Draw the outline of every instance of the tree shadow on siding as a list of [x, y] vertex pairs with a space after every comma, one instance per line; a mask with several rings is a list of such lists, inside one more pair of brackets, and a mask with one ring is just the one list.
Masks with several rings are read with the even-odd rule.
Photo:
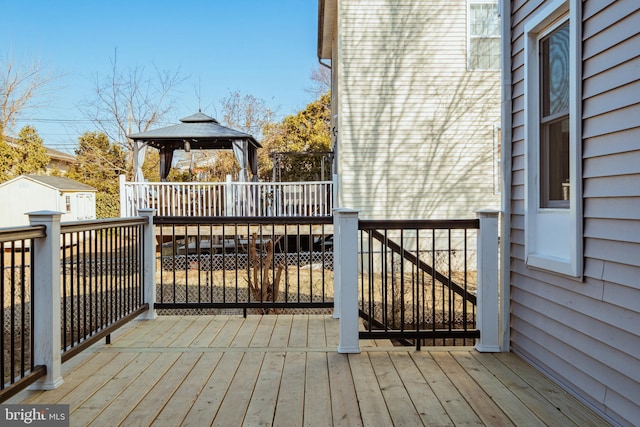
[[[473, 217], [476, 210], [489, 207], [498, 208], [498, 196], [494, 194], [494, 131], [500, 117], [500, 71], [468, 71], [466, 60], [466, 2], [436, 2], [436, 6], [409, 4], [399, 6], [397, 2], [387, 1], [353, 15], [352, 26], [366, 29], [343, 36], [341, 57], [352, 59], [340, 64], [342, 81], [341, 98], [342, 112], [339, 142], [343, 164], [341, 181], [351, 196], [343, 201], [345, 206], [363, 210], [363, 217], [390, 218], [434, 218]], [[369, 61], [371, 66], [362, 66], [364, 60]]]

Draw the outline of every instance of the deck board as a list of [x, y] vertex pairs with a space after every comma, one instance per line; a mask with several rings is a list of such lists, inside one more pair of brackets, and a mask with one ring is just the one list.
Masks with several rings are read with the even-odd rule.
[[497, 354], [494, 356], [507, 365], [512, 369], [532, 387], [539, 392], [550, 402], [552, 407], [564, 414], [573, 422], [577, 425], [584, 426], [606, 426], [610, 425], [600, 418], [592, 411], [583, 405], [556, 384], [536, 370], [522, 359], [510, 353], [508, 354]]
[[[87, 390], [87, 384], [77, 388], [78, 391], [86, 391], [85, 401], [78, 405], [67, 399], [63, 402], [70, 405], [71, 416], [75, 425], [89, 425], [112, 402], [127, 388], [132, 386], [143, 370], [148, 368], [159, 356], [159, 353], [142, 353], [135, 356], [131, 363], [119, 370], [113, 366], [108, 367], [114, 369], [115, 373], [108, 383], [103, 384], [101, 387]], [[123, 352], [119, 357], [127, 356]], [[114, 372], [110, 369], [106, 372]]]
[[411, 357], [417, 367], [420, 371], [426, 382], [440, 402], [454, 425], [482, 425], [481, 420], [442, 369], [435, 361], [430, 353], [425, 355], [417, 353], [412, 353]]
[[194, 341], [202, 332], [211, 320], [211, 316], [187, 316], [187, 318], [192, 319], [192, 321], [185, 330], [183, 330], [181, 334], [172, 341], [169, 346], [172, 347], [187, 347], [191, 345]]
[[124, 419], [123, 424], [129, 426], [142, 426], [149, 425], [154, 421], [165, 405], [190, 372], [201, 356], [201, 353], [182, 353], [180, 356], [166, 373], [144, 397], [136, 406], [136, 410], [132, 412]]
[[393, 425], [413, 426], [421, 424], [420, 415], [416, 410], [398, 372], [392, 362], [388, 353], [384, 352], [371, 352], [369, 357], [384, 399], [387, 404], [387, 408], [393, 421]]
[[265, 354], [249, 352], [244, 354], [239, 367], [226, 393], [218, 411], [213, 421], [212, 426], [226, 427], [230, 426], [241, 425], [251, 398]]
[[288, 346], [296, 348], [302, 348], [307, 346], [308, 328], [308, 316], [293, 316], [290, 335], [289, 334], [289, 339]]
[[211, 347], [218, 347], [222, 348], [229, 347], [233, 341], [244, 321], [241, 317], [229, 317], [222, 328], [209, 345]]
[[418, 368], [413, 362], [410, 355], [406, 352], [395, 352], [389, 353], [394, 366], [397, 370], [401, 380], [423, 424], [429, 426], [442, 426], [450, 424], [451, 420], [444, 408], [433, 391], [428, 385]]
[[184, 420], [187, 414], [204, 388], [212, 373], [222, 357], [222, 353], [218, 352], [216, 353], [203, 353], [197, 362], [173, 395], [159, 413], [153, 423], [154, 426], [166, 426], [168, 427], [176, 425], [176, 420]]
[[182, 422], [182, 426], [190, 426], [197, 427], [205, 425], [210, 425], [216, 414], [237, 371], [242, 359], [242, 353], [219, 353], [222, 355], [220, 360], [185, 417]]
[[495, 374], [489, 371], [469, 352], [451, 352], [451, 354], [469, 376], [475, 380], [477, 384], [482, 384], [482, 389], [500, 408], [505, 413], [512, 423], [518, 426], [523, 425], [538, 426], [542, 427], [546, 424], [538, 419], [532, 411], [512, 392], [502, 383], [497, 379]]
[[319, 347], [327, 347], [325, 325], [324, 316], [315, 316], [311, 315], [313, 316], [309, 316], [308, 329], [308, 334], [307, 345], [312, 348]]
[[171, 346], [172, 343], [180, 338], [193, 322], [194, 320], [193, 318], [185, 317], [180, 317], [175, 321], [173, 325], [169, 328], [160, 336], [151, 343], [148, 347], [155, 348], [162, 348]]
[[268, 347], [270, 341], [271, 341], [276, 323], [277, 316], [262, 316], [249, 346], [259, 348]]
[[[153, 389], [179, 357], [180, 353], [159, 353], [157, 358], [147, 367], [140, 371], [139, 375], [135, 379], [132, 386], [124, 388], [108, 405], [89, 425], [95, 427], [102, 426], [107, 427], [121, 424], [125, 417], [129, 416], [137, 408], [139, 403], [144, 397], [147, 391]], [[71, 411], [73, 414], [73, 407]]]
[[218, 335], [222, 330], [226, 324], [228, 320], [228, 316], [202, 316], [209, 320], [202, 330], [198, 334], [192, 342], [191, 341], [190, 347], [206, 347], [210, 346], [211, 342], [216, 339]]
[[258, 379], [244, 420], [245, 425], [272, 425], [280, 387], [280, 381], [284, 366], [285, 353], [272, 353], [266, 353]]
[[303, 426], [315, 427], [332, 426], [332, 419], [326, 415], [332, 412], [331, 411], [330, 389], [328, 372], [327, 355], [325, 352], [308, 352], [305, 376], [304, 401], [304, 409]]
[[[537, 415], [531, 419], [539, 418], [543, 425], [571, 425], [571, 420], [559, 411], [547, 400], [543, 396], [530, 386], [511, 369], [492, 354], [484, 354], [478, 353], [469, 355], [477, 360], [498, 380], [503, 384], [506, 389], [505, 393], [513, 393], [513, 398], [517, 398], [521, 405], [526, 407], [530, 411]], [[482, 381], [483, 377], [478, 379]]]
[[272, 333], [271, 338], [269, 342], [269, 347], [274, 347], [281, 348], [286, 347], [288, 343], [292, 325], [293, 319], [293, 315], [279, 315], [277, 317], [276, 324]]
[[371, 426], [381, 426], [381, 427], [393, 425], [392, 420], [387, 407], [380, 387], [376, 380], [375, 373], [371, 364], [368, 353], [349, 355], [349, 359], [356, 391], [364, 425]]
[[349, 356], [344, 354], [339, 354], [335, 352], [328, 352], [327, 358], [329, 374], [330, 394], [330, 398], [332, 410], [332, 420], [334, 426], [357, 427], [362, 425], [362, 421], [359, 411], [354, 411], [358, 406], [358, 400], [355, 388], [352, 379], [352, 374], [349, 362]]
[[[79, 398], [75, 397], [82, 394], [79, 390], [77, 391], [79, 385], [89, 385], [89, 382], [99, 384], [102, 379], [107, 376], [109, 371], [103, 370], [100, 373], [102, 367], [110, 363], [116, 356], [115, 354], [99, 354], [85, 361], [83, 368], [71, 371], [64, 378], [64, 382], [66, 387], [48, 391], [37, 391], [25, 401], [29, 403], [36, 404], [56, 403], [64, 399], [66, 403], [72, 404]], [[125, 364], [129, 362], [129, 357], [124, 357], [117, 360]], [[94, 372], [94, 374], [88, 376], [86, 372]]]
[[489, 395], [474, 381], [469, 381], [469, 374], [460, 366], [451, 353], [437, 352], [432, 355], [434, 359], [442, 369], [461, 394], [470, 405], [485, 425], [497, 427], [504, 426], [514, 426], [513, 422], [503, 413]]
[[327, 315], [224, 316], [160, 316], [157, 320], [133, 321], [112, 335], [112, 344], [98, 343], [63, 365], [64, 382], [58, 389], [47, 391], [22, 391], [6, 403], [70, 404], [71, 426], [141, 426], [266, 425], [289, 426], [489, 425], [494, 426], [578, 425], [603, 426], [608, 424], [515, 354], [482, 354], [469, 347], [425, 347], [419, 352], [407, 347], [394, 347], [386, 340], [360, 341], [361, 353], [345, 355], [336, 353], [339, 321]]
[[273, 425], [285, 427], [290, 426], [301, 426], [303, 423], [304, 399], [306, 352], [287, 352], [285, 358], [280, 387], [281, 392], [278, 396], [276, 410], [274, 416]]
[[262, 316], [257, 316], [253, 315], [247, 317], [242, 323], [242, 324], [230, 345], [230, 347], [248, 347], [250, 344], [253, 338], [259, 323]]

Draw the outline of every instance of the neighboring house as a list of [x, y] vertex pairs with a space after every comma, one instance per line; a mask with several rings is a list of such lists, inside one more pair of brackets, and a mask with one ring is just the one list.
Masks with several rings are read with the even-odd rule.
[[[59, 151], [45, 146], [46, 153], [49, 158], [49, 162], [46, 166], [46, 173], [51, 174], [56, 171], [66, 174], [76, 161], [76, 157], [70, 154]], [[11, 137], [5, 137], [5, 141], [9, 146], [16, 147], [17, 144], [15, 139]]]
[[61, 174], [66, 174], [76, 162], [77, 160], [75, 156], [47, 147], [45, 147], [46, 152], [50, 159], [49, 163], [46, 167], [47, 174], [50, 174], [55, 171], [59, 171], [63, 173]]
[[319, 21], [318, 57], [325, 64], [330, 64], [332, 72], [332, 93], [331, 108], [337, 194], [336, 206], [360, 210], [360, 218], [379, 219], [452, 218], [474, 217], [476, 209], [499, 208], [500, 72], [500, 23], [496, 1], [462, 0], [399, 0], [393, 1], [347, 0], [319, 0]]
[[504, 42], [505, 98], [503, 119], [505, 172], [504, 227], [502, 232], [503, 296], [510, 296], [510, 304], [504, 304], [505, 343], [585, 402], [619, 425], [637, 425], [640, 421], [640, 5], [639, 1], [522, 0], [502, 2], [506, 22]]
[[178, 151], [174, 153], [173, 167], [177, 170], [183, 173], [186, 172], [192, 172], [199, 180], [204, 178], [206, 176], [206, 172], [214, 165], [217, 157], [216, 155], [219, 150], [191, 150], [190, 152]]
[[35, 211], [48, 210], [62, 213], [61, 221], [71, 221], [91, 219], [96, 219], [96, 189], [89, 186], [67, 178], [61, 177], [34, 175], [22, 175], [4, 183], [0, 184], [0, 227], [20, 226], [29, 224], [28, 216], [24, 213]]

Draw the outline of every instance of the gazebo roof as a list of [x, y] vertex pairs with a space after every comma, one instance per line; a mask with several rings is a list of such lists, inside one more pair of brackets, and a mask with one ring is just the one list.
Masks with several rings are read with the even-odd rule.
[[[158, 149], [160, 153], [160, 178], [165, 181], [170, 169], [174, 150], [209, 149], [233, 149], [241, 168], [241, 175], [246, 175], [249, 169], [257, 180], [257, 149], [262, 147], [252, 135], [223, 126], [215, 119], [200, 112], [190, 116], [181, 119], [179, 124], [129, 135], [136, 145], [146, 145]], [[144, 157], [136, 161], [136, 180], [142, 180], [143, 176], [141, 167]], [[145, 153], [140, 148], [138, 153]], [[247, 176], [242, 179], [247, 181]]]
[[262, 148], [252, 135], [242, 132], [220, 125], [217, 120], [205, 114], [199, 112], [190, 116], [180, 119], [180, 124], [151, 130], [135, 134], [129, 135], [129, 139], [146, 142], [150, 146], [159, 149], [165, 146], [175, 149], [179, 149], [183, 148], [185, 140], [189, 142], [192, 149], [232, 149], [232, 141], [247, 140], [254, 148]]

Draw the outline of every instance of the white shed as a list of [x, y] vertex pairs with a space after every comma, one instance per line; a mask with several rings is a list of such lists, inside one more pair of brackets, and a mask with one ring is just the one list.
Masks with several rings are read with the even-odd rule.
[[92, 187], [70, 179], [62, 177], [34, 175], [22, 175], [4, 183], [0, 184], [0, 227], [8, 227], [28, 225], [29, 221], [26, 212], [49, 210], [62, 213], [61, 221], [70, 221], [96, 219], [96, 189]]

